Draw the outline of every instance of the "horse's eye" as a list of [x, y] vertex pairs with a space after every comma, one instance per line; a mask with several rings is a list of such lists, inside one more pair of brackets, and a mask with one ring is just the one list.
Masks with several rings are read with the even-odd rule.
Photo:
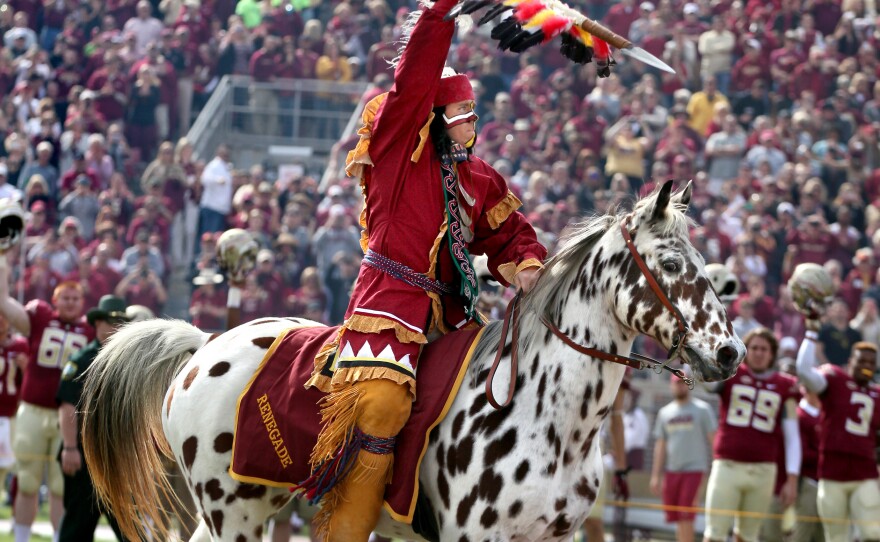
[[673, 273], [677, 272], [681, 269], [677, 261], [671, 260], [667, 260], [662, 263], [663, 268], [666, 272]]

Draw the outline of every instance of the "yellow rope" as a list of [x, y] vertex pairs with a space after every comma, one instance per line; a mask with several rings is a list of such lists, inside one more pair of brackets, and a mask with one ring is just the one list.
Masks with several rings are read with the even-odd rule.
[[[645, 509], [669, 511], [698, 513], [705, 514], [708, 510], [714, 514], [751, 518], [774, 519], [782, 520], [785, 514], [775, 514], [759, 512], [719, 509], [707, 509], [703, 507], [668, 505], [640, 502], [635, 502], [612, 500], [605, 500], [604, 505], [625, 508], [641, 508]], [[796, 516], [797, 521], [812, 523], [829, 523], [865, 525], [871, 525], [880, 523], [880, 521], [859, 520], [844, 518], [823, 518], [812, 516]], [[597, 501], [598, 504], [604, 501]]]

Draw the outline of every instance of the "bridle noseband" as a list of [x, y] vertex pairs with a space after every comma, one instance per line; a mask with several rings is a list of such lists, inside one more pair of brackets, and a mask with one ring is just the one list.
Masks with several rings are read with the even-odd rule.
[[[684, 381], [690, 389], [694, 389], [694, 380], [687, 377], [682, 369], [672, 368], [668, 364], [679, 357], [690, 329], [676, 305], [671, 302], [636, 249], [633, 239], [639, 228], [630, 232], [628, 225], [633, 215], [629, 214], [621, 221], [620, 228], [627, 247], [632, 257], [652, 291], [675, 319], [678, 329], [667, 354], [667, 359], [661, 362], [650, 357], [635, 353], [625, 356], [611, 353], [579, 344], [554, 324], [543, 314], [539, 317], [542, 324], [567, 346], [581, 354], [606, 361], [620, 364], [640, 370], [650, 367], [659, 375], [665, 369]], [[507, 306], [503, 321], [501, 335], [497, 351], [486, 382], [486, 393], [488, 402], [497, 410], [510, 405], [515, 391], [518, 368], [518, 351], [517, 347], [519, 335], [517, 313], [521, 294], [517, 293]], [[511, 361], [511, 372], [507, 399], [502, 405], [497, 402], [492, 391], [494, 376], [502, 357], [508, 331], [512, 326]]]

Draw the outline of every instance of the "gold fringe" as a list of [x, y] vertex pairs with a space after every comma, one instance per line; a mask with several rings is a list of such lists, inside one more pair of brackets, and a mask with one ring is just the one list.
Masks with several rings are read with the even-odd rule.
[[522, 206], [522, 203], [512, 192], [508, 191], [507, 195], [499, 202], [487, 212], [487, 219], [491, 228], [496, 229], [514, 212]]
[[[375, 484], [382, 483], [386, 485], [392, 481], [393, 472], [394, 454], [375, 454], [361, 450], [358, 455], [356, 464], [349, 476], [353, 483], [360, 484]], [[381, 473], [385, 473], [384, 478]]]
[[377, 96], [365, 105], [362, 117], [363, 125], [357, 132], [360, 138], [355, 148], [348, 153], [346, 160], [346, 174], [352, 177], [362, 177], [364, 165], [374, 165], [369, 155], [369, 144], [372, 132], [373, 121], [379, 108], [386, 98], [388, 93], [384, 93]]
[[517, 265], [512, 262], [502, 264], [498, 266], [498, 271], [509, 284], [514, 284], [514, 277], [521, 271], [526, 268], [532, 267], [543, 268], [544, 266], [542, 262], [534, 258], [529, 258]]
[[352, 384], [369, 380], [380, 379], [385, 379], [400, 385], [406, 385], [413, 398], [416, 396], [416, 383], [414, 378], [399, 371], [384, 367], [366, 367], [357, 366], [353, 367], [340, 368], [335, 371], [332, 381], [332, 387], [335, 389], [340, 389]]
[[330, 521], [333, 510], [337, 508], [338, 504], [342, 497], [342, 492], [338, 487], [334, 487], [333, 489], [322, 497], [319, 510], [314, 517], [311, 523], [312, 527], [315, 531], [316, 538], [321, 542], [329, 542], [330, 538]]
[[358, 314], [354, 314], [348, 318], [343, 325], [344, 328], [363, 333], [378, 333], [385, 330], [393, 329], [397, 340], [402, 343], [412, 343], [427, 344], [427, 339], [423, 333], [415, 332], [393, 320], [381, 317]]
[[333, 457], [339, 449], [346, 446], [359, 416], [358, 403], [363, 393], [361, 389], [354, 386], [348, 386], [343, 389], [330, 393], [319, 401], [319, 406], [321, 407], [322, 427], [315, 446], [310, 457], [310, 465], [313, 470], [324, 461]]
[[418, 162], [419, 159], [426, 143], [429, 135], [431, 123], [436, 115], [432, 112], [431, 112], [425, 125], [420, 129], [419, 134], [420, 141], [416, 149], [411, 156], [411, 162]]

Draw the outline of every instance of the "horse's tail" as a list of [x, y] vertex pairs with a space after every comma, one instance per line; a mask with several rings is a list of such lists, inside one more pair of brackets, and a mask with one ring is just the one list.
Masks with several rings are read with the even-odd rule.
[[171, 382], [194, 352], [206, 344], [210, 336], [184, 321], [156, 319], [125, 325], [101, 347], [99, 354], [86, 374], [83, 393], [81, 433], [84, 453], [98, 497], [114, 514], [125, 537], [130, 540], [148, 540], [147, 529], [161, 540], [168, 539], [169, 524], [162, 500], [174, 502], [162, 462], [162, 455], [174, 457], [162, 428], [161, 411], [164, 396]]

